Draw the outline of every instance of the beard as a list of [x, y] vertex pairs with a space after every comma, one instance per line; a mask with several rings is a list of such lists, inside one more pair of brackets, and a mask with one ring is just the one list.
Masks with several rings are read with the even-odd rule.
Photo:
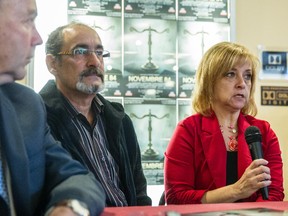
[[[80, 77], [79, 75], [79, 80], [76, 84], [76, 89], [84, 93], [90, 94], [94, 94], [98, 93], [104, 89], [104, 72], [98, 68], [89, 68], [81, 72]], [[83, 79], [88, 76], [90, 76], [91, 75], [95, 75], [99, 77], [101, 79], [102, 83], [99, 85], [91, 84], [87, 84], [83, 82]]]

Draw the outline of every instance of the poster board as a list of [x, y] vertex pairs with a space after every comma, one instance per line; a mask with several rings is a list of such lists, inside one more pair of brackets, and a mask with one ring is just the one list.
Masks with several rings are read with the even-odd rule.
[[177, 123], [184, 118], [191, 115], [191, 94], [194, 88], [196, 70], [200, 60], [206, 50], [216, 43], [223, 41], [230, 41], [231, 31], [230, 12], [230, 0], [224, 0], [211, 1], [205, 0], [169, 0], [165, 1], [127, 0], [67, 0], [67, 10], [68, 22], [75, 21], [86, 23], [95, 29], [101, 38], [105, 49], [111, 51], [111, 57], [105, 60], [105, 89], [101, 94], [114, 100], [118, 98], [124, 106], [126, 112], [132, 119], [140, 146], [144, 171], [149, 185], [163, 185], [163, 169], [164, 153]]

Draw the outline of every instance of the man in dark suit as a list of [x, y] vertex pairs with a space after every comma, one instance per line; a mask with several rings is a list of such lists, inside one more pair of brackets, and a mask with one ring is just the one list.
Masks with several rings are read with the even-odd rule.
[[42, 100], [33, 90], [13, 81], [21, 79], [25, 76], [25, 67], [33, 56], [35, 47], [43, 42], [33, 23], [37, 13], [35, 0], [0, 0], [0, 116], [0, 215], [19, 215], [23, 216], [38, 215], [60, 216], [77, 215], [99, 215], [105, 206], [105, 196], [102, 187], [92, 174], [87, 171], [80, 163], [72, 159], [68, 153], [54, 140], [46, 123], [46, 112]]

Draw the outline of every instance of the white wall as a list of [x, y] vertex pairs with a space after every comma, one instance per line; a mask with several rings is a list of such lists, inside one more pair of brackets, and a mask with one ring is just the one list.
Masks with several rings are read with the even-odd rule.
[[[29, 85], [33, 87], [36, 92], [39, 92], [41, 89], [49, 79], [53, 79], [53, 76], [49, 72], [46, 67], [45, 60], [45, 43], [47, 40], [49, 33], [55, 29], [59, 26], [67, 23], [67, 0], [36, 0], [37, 5], [38, 9], [38, 15], [36, 21], [36, 26], [43, 40], [43, 44], [37, 47], [35, 52], [34, 63], [34, 74], [32, 70], [28, 75], [31, 77]], [[34, 83], [33, 81], [34, 78]]]

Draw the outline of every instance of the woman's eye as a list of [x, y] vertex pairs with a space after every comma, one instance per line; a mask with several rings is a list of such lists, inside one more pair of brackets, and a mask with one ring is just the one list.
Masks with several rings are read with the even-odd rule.
[[252, 76], [251, 74], [246, 74], [244, 77], [245, 80], [251, 80]]
[[226, 75], [226, 77], [234, 77], [235, 75], [235, 73], [233, 72], [228, 72]]

